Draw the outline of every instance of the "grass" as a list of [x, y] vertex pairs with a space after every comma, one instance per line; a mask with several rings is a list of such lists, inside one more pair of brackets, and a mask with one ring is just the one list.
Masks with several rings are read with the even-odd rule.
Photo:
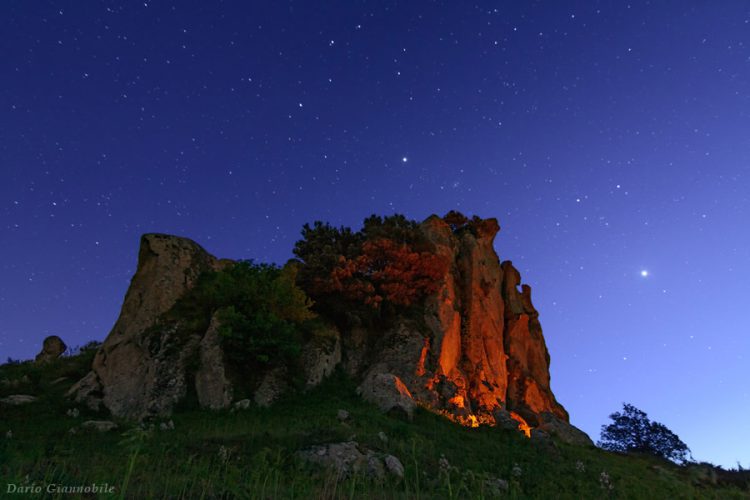
[[[76, 419], [65, 414], [76, 405], [64, 398], [66, 389], [88, 370], [86, 353], [39, 368], [30, 363], [0, 366], [0, 379], [20, 379], [25, 374], [30, 382], [13, 389], [0, 384], [0, 396], [20, 393], [38, 395], [40, 400], [22, 407], [0, 407], [0, 497], [7, 493], [7, 483], [33, 485], [61, 484], [69, 486], [106, 483], [115, 486], [115, 493], [101, 498], [252, 498], [284, 498], [473, 499], [494, 498], [486, 480], [500, 477], [509, 483], [503, 499], [544, 498], [578, 499], [585, 498], [750, 498], [747, 483], [710, 485], [696, 481], [692, 471], [654, 458], [613, 454], [597, 449], [554, 444], [540, 445], [525, 438], [521, 433], [493, 428], [463, 428], [425, 410], [418, 411], [412, 423], [382, 414], [356, 396], [354, 383], [339, 373], [312, 391], [288, 397], [269, 409], [253, 408], [240, 412], [183, 410], [173, 416], [175, 430], [143, 430], [129, 422], [119, 422], [119, 430], [103, 433], [80, 431], [73, 435], [68, 431], [85, 420], [107, 418], [79, 407], [81, 413]], [[397, 456], [405, 467], [405, 479], [378, 482], [359, 475], [340, 480], [334, 472], [315, 468], [300, 461], [294, 452], [310, 445], [353, 440], [371, 449]], [[336, 419], [338, 408], [348, 410], [352, 418], [345, 424]], [[44, 498], [97, 498], [59, 493]], [[613, 489], [602, 488], [602, 471], [609, 476]], [[382, 430], [388, 438], [387, 444], [377, 436]], [[62, 375], [68, 379], [53, 384]], [[9, 429], [13, 437], [4, 437]]]

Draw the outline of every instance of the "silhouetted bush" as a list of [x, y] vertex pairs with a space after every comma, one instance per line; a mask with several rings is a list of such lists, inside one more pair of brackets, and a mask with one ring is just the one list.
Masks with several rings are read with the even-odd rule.
[[646, 413], [632, 405], [624, 403], [622, 412], [616, 412], [610, 415], [613, 423], [602, 426], [601, 436], [597, 446], [612, 451], [645, 453], [680, 463], [688, 462], [690, 451], [686, 444], [681, 441], [678, 436], [661, 423], [649, 421]]

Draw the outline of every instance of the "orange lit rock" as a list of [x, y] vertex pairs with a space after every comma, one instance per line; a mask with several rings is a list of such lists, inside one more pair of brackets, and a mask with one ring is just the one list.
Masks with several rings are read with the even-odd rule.
[[384, 332], [376, 332], [375, 346], [368, 356], [372, 362], [365, 374], [382, 373], [394, 374], [405, 384], [416, 404], [466, 426], [497, 425], [520, 430], [529, 436], [532, 428], [542, 424], [541, 414], [546, 415], [546, 427], [574, 428], [568, 424], [568, 414], [556, 400], [550, 388], [549, 357], [536, 310], [531, 303], [531, 289], [525, 284], [519, 292], [520, 275], [508, 260], [501, 265], [493, 245], [499, 226], [495, 219], [451, 219], [451, 226], [441, 217], [431, 216], [420, 225], [434, 252], [451, 263], [441, 281], [439, 291], [426, 299], [423, 325], [418, 321], [398, 319], [393, 327]]
[[444, 277], [440, 290], [426, 301], [425, 321], [432, 339], [433, 350], [430, 354], [435, 360], [438, 391], [437, 399], [450, 402], [459, 396], [463, 402], [462, 406], [454, 405], [456, 410], [465, 410], [473, 414], [489, 414], [504, 401], [506, 388], [505, 353], [502, 339], [503, 325], [503, 305], [500, 288], [502, 278], [498, 259], [493, 247], [493, 239], [499, 228], [495, 219], [479, 221], [475, 226], [456, 232], [441, 218], [433, 215], [422, 224], [422, 230], [433, 246], [434, 252], [447, 258], [452, 264]]
[[514, 412], [510, 412], [510, 417], [518, 423], [518, 429], [525, 434], [527, 438], [531, 438], [531, 428], [525, 420], [518, 414]]
[[538, 318], [539, 314], [533, 306], [531, 300], [531, 288], [525, 284], [519, 293], [520, 275], [509, 260], [502, 263], [503, 277], [502, 294], [507, 306], [505, 312], [506, 329], [504, 344], [509, 357], [507, 365], [508, 373], [507, 406], [533, 425], [539, 425], [538, 415], [544, 412], [549, 412], [564, 421], [568, 422], [568, 413], [556, 400], [550, 388], [549, 364], [550, 360]]

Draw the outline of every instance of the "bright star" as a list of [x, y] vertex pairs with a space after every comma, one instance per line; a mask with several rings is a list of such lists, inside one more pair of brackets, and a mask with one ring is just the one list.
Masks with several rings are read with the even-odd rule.
[[649, 273], [647, 269], [646, 271], [645, 269], [640, 271], [640, 275], [643, 277], [648, 277]]
[[405, 163], [408, 161], [408, 158], [404, 156], [403, 158], [402, 156], [402, 162]]

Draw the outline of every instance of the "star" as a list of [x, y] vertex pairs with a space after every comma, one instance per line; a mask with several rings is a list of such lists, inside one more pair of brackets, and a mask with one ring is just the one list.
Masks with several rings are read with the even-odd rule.
[[640, 273], [641, 277], [645, 277], [644, 278], [649, 276], [649, 271], [644, 269], [640, 271]]

